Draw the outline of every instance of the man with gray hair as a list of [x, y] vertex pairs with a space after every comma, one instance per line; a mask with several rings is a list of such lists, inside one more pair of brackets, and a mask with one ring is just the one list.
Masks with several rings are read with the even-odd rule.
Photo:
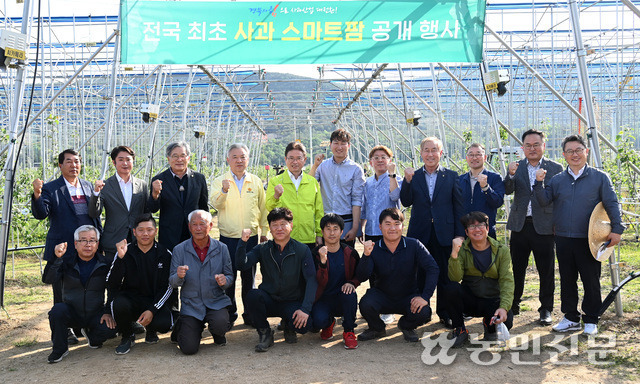
[[[227, 155], [227, 160], [230, 170], [214, 180], [212, 185], [211, 202], [213, 206], [218, 212], [218, 226], [220, 233], [220, 241], [226, 245], [229, 251], [235, 276], [235, 252], [243, 231], [246, 227], [252, 231], [246, 249], [251, 250], [258, 242], [258, 236], [260, 236], [260, 243], [265, 242], [268, 230], [265, 193], [261, 179], [257, 176], [247, 172], [249, 161], [249, 149], [245, 144], [235, 143], [230, 146]], [[241, 296], [244, 304], [247, 293], [254, 288], [255, 268], [240, 271], [242, 282]], [[230, 312], [232, 324], [238, 317], [235, 295], [235, 279], [226, 292], [233, 303]], [[244, 323], [248, 325], [253, 325], [245, 311], [243, 315]]]
[[176, 340], [182, 352], [188, 356], [198, 352], [203, 330], [206, 322], [214, 341], [214, 345], [221, 346], [226, 345], [226, 333], [230, 328], [229, 314], [228, 307], [232, 304], [230, 298], [224, 293], [234, 281], [234, 275], [228, 250], [226, 245], [210, 237], [209, 233], [213, 227], [211, 214], [204, 210], [195, 210], [188, 215], [189, 229], [191, 234], [191, 238], [177, 245], [173, 250], [169, 283], [174, 289], [181, 287], [181, 304], [180, 317], [172, 335], [172, 340]]
[[100, 235], [98, 230], [92, 225], [82, 225], [74, 232], [74, 245], [77, 253], [70, 257], [63, 257], [67, 251], [67, 242], [57, 244], [54, 248], [56, 259], [46, 271], [43, 277], [43, 282], [49, 284], [61, 282], [62, 286], [62, 301], [55, 304], [49, 313], [49, 321], [52, 333], [53, 350], [48, 357], [48, 363], [56, 363], [60, 361], [69, 353], [67, 335], [67, 328], [72, 327], [81, 328], [90, 348], [100, 348], [105, 340], [116, 336], [116, 325], [105, 302], [106, 277], [109, 270], [109, 266], [103, 255], [97, 252]]
[[197, 209], [208, 210], [208, 193], [205, 176], [188, 168], [190, 157], [190, 148], [186, 142], [175, 142], [168, 145], [166, 152], [169, 168], [155, 176], [152, 180], [152, 186], [148, 204], [150, 210], [154, 213], [160, 210], [159, 219], [159, 232], [158, 241], [170, 251], [179, 243], [189, 238], [189, 233], [187, 215]]

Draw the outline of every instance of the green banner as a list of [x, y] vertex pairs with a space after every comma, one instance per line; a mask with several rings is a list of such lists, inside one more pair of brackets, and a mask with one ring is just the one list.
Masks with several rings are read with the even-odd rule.
[[294, 64], [412, 62], [481, 62], [482, 48], [486, 0], [416, 1], [343, 1], [221, 2], [122, 0], [121, 7], [122, 26], [121, 61], [127, 64]]

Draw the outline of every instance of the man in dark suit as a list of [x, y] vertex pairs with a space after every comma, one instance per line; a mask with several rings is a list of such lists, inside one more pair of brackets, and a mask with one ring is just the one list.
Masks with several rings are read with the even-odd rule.
[[[410, 168], [405, 169], [405, 177], [401, 188], [400, 197], [402, 204], [406, 207], [413, 206], [407, 235], [417, 239], [425, 245], [437, 263], [440, 270], [438, 280], [436, 312], [440, 318], [440, 322], [448, 328], [452, 328], [451, 320], [446, 311], [443, 294], [444, 286], [449, 283], [447, 272], [448, 268], [448, 261], [452, 248], [452, 242], [455, 237], [464, 238], [464, 230], [459, 220], [463, 213], [463, 208], [461, 192], [456, 172], [442, 167], [439, 162], [443, 152], [443, 146], [441, 140], [435, 137], [427, 137], [421, 141], [421, 156], [424, 162], [424, 166], [417, 170]], [[419, 272], [418, 286], [424, 286], [424, 272]]]
[[551, 325], [555, 286], [554, 281], [554, 243], [552, 219], [553, 205], [541, 207], [536, 200], [532, 198], [532, 188], [536, 179], [535, 174], [538, 169], [546, 170], [545, 184], [549, 182], [552, 177], [564, 170], [560, 164], [543, 157], [545, 149], [544, 133], [538, 130], [531, 129], [523, 133], [522, 137], [525, 159], [510, 163], [508, 172], [504, 179], [505, 189], [506, 194], [514, 193], [514, 197], [507, 223], [507, 229], [511, 231], [510, 247], [515, 286], [512, 310], [515, 315], [519, 314], [519, 306], [523, 292], [525, 276], [530, 253], [533, 252], [536, 266], [540, 280], [539, 300], [541, 305], [538, 310], [540, 314], [540, 324], [545, 325]]
[[466, 154], [466, 160], [469, 167], [469, 172], [460, 175], [459, 182], [462, 193], [464, 212], [465, 215], [475, 211], [479, 211], [485, 213], [489, 218], [489, 236], [496, 240], [496, 219], [498, 207], [501, 207], [504, 201], [504, 186], [502, 178], [499, 174], [488, 170], [484, 166], [486, 159], [486, 155], [484, 147], [478, 143], [473, 143], [468, 148]]
[[[72, 244], [74, 240], [74, 230], [83, 225], [91, 225], [101, 230], [101, 221], [91, 218], [88, 213], [89, 209], [88, 205], [91, 194], [92, 184], [88, 181], [79, 178], [81, 167], [81, 158], [78, 152], [72, 149], [66, 149], [58, 155], [58, 165], [62, 175], [58, 178], [46, 184], [40, 179], [33, 180], [33, 194], [31, 200], [31, 210], [35, 219], [42, 220], [48, 217], [50, 226], [46, 238], [43, 259], [47, 262], [44, 273], [46, 273], [56, 259], [54, 248], [57, 244], [64, 243]], [[62, 302], [62, 284], [59, 280], [52, 283], [54, 299], [54, 304]], [[65, 252], [64, 257], [75, 256], [75, 249], [70, 246]], [[70, 343], [77, 344], [77, 339], [71, 330], [69, 334]]]
[[136, 153], [128, 146], [118, 146], [113, 149], [110, 155], [117, 172], [105, 181], [97, 180], [94, 185], [94, 190], [91, 196], [89, 206], [89, 215], [98, 220], [104, 207], [105, 212], [105, 223], [103, 233], [101, 237], [101, 242], [104, 253], [110, 263], [116, 254], [116, 244], [125, 238], [130, 243], [132, 239], [132, 228], [137, 217], [144, 213], [148, 212], [147, 201], [149, 194], [148, 187], [146, 182], [131, 175]]
[[188, 226], [188, 214], [197, 209], [208, 211], [208, 191], [205, 178], [202, 174], [192, 171], [188, 167], [190, 156], [190, 148], [186, 142], [177, 142], [167, 145], [166, 154], [170, 168], [152, 178], [152, 187], [148, 203], [151, 213], [160, 210], [159, 221], [159, 233], [158, 242], [171, 251], [179, 243], [190, 238]]

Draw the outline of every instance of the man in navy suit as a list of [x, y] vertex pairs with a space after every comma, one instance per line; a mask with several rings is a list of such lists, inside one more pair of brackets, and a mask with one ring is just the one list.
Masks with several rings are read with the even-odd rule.
[[[77, 228], [83, 225], [91, 225], [101, 230], [101, 221], [90, 217], [88, 204], [91, 194], [92, 184], [88, 181], [79, 178], [81, 167], [81, 158], [78, 152], [72, 149], [66, 149], [58, 155], [58, 165], [62, 175], [58, 178], [46, 184], [40, 179], [33, 180], [33, 193], [31, 201], [31, 210], [35, 219], [42, 220], [48, 217], [50, 226], [46, 238], [43, 259], [47, 262], [44, 273], [46, 274], [56, 258], [54, 248], [57, 244], [64, 243], [72, 244], [74, 240], [74, 233]], [[62, 302], [62, 283], [58, 281], [53, 284], [54, 304]], [[63, 257], [68, 257], [76, 255], [74, 247], [68, 247]], [[69, 335], [71, 343], [78, 343], [76, 338], [71, 331]]]
[[[449, 281], [447, 273], [448, 267], [448, 260], [452, 250], [452, 242], [455, 237], [464, 238], [464, 230], [460, 222], [463, 211], [462, 197], [457, 172], [445, 168], [440, 165], [440, 159], [443, 153], [443, 145], [441, 140], [435, 137], [428, 137], [422, 140], [420, 147], [424, 166], [417, 170], [410, 168], [405, 169], [405, 177], [401, 188], [400, 197], [402, 204], [406, 207], [413, 206], [407, 234], [407, 237], [412, 237], [417, 239], [425, 245], [437, 263], [440, 270], [438, 281], [436, 312], [440, 318], [440, 322], [452, 329], [452, 324], [443, 301], [443, 293], [444, 287]], [[424, 272], [418, 276], [419, 280], [418, 286], [424, 286]]]
[[117, 172], [105, 181], [97, 180], [94, 186], [94, 190], [90, 198], [89, 215], [95, 219], [99, 219], [103, 209], [105, 210], [105, 220], [104, 231], [101, 237], [101, 242], [105, 256], [108, 262], [113, 261], [116, 253], [116, 244], [125, 239], [130, 243], [132, 239], [132, 231], [136, 219], [142, 214], [148, 212], [147, 201], [149, 193], [146, 182], [131, 175], [135, 158], [135, 152], [129, 146], [118, 146], [112, 150], [110, 156]]
[[188, 214], [198, 209], [208, 211], [208, 191], [205, 178], [202, 174], [192, 171], [188, 168], [190, 157], [190, 148], [186, 142], [176, 142], [168, 145], [166, 153], [169, 164], [169, 168], [153, 178], [151, 192], [148, 202], [150, 211], [155, 213], [160, 209], [158, 242], [171, 251], [175, 246], [191, 237], [188, 227]]
[[497, 211], [504, 201], [505, 187], [501, 176], [497, 173], [489, 171], [483, 166], [486, 160], [486, 155], [484, 147], [478, 143], [473, 143], [468, 148], [466, 154], [466, 159], [470, 172], [460, 175], [459, 182], [462, 193], [464, 214], [476, 211], [484, 212], [489, 217], [489, 236], [496, 239], [496, 221]]

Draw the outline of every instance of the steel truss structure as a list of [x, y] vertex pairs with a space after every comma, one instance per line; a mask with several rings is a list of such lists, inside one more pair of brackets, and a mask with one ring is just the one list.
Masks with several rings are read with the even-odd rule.
[[[225, 150], [231, 142], [246, 142], [252, 153], [250, 167], [260, 167], [270, 160], [260, 156], [264, 144], [271, 139], [300, 139], [312, 154], [325, 151], [316, 132], [342, 127], [353, 133], [352, 158], [361, 163], [367, 162], [369, 149], [376, 144], [389, 145], [402, 165], [421, 163], [416, 147], [424, 136], [438, 136], [444, 140], [447, 166], [464, 171], [463, 153], [470, 139], [495, 149], [499, 160], [491, 165], [503, 174], [505, 164], [514, 157], [502, 147], [520, 145], [519, 135], [528, 128], [538, 128], [548, 133], [548, 156], [560, 157], [560, 141], [567, 134], [581, 132], [589, 137], [595, 166], [601, 165], [600, 146], [604, 157], [615, 154], [616, 135], [625, 128], [636, 138], [640, 136], [640, 117], [638, 63], [640, 51], [640, 11], [632, 0], [611, 0], [575, 2], [499, 0], [488, 4], [484, 39], [485, 57], [483, 64], [425, 63], [422, 52], [416, 52], [415, 63], [346, 64], [317, 66], [310, 77], [275, 66], [131, 66], [118, 63], [119, 18], [117, 14], [59, 17], [35, 14], [37, 2], [25, 0], [23, 17], [4, 17], [2, 28], [29, 34], [28, 61], [0, 72], [0, 126], [3, 130], [0, 150], [5, 188], [0, 244], [3, 274], [10, 226], [9, 187], [21, 169], [38, 168], [43, 180], [54, 178], [54, 157], [64, 148], [80, 149], [85, 167], [100, 169], [100, 178], [107, 172], [109, 148], [122, 144], [131, 145], [144, 161], [138, 161], [138, 176], [148, 178], [165, 165], [164, 148], [169, 141], [187, 140], [193, 148], [195, 164], [212, 179], [224, 169]], [[482, 72], [505, 68], [510, 74], [507, 94], [499, 98], [484, 90]], [[143, 122], [141, 111], [142, 104], [159, 105], [159, 116], [155, 121]], [[406, 121], [416, 110], [422, 116], [415, 125]], [[25, 134], [19, 161], [15, 162], [16, 146]]]

